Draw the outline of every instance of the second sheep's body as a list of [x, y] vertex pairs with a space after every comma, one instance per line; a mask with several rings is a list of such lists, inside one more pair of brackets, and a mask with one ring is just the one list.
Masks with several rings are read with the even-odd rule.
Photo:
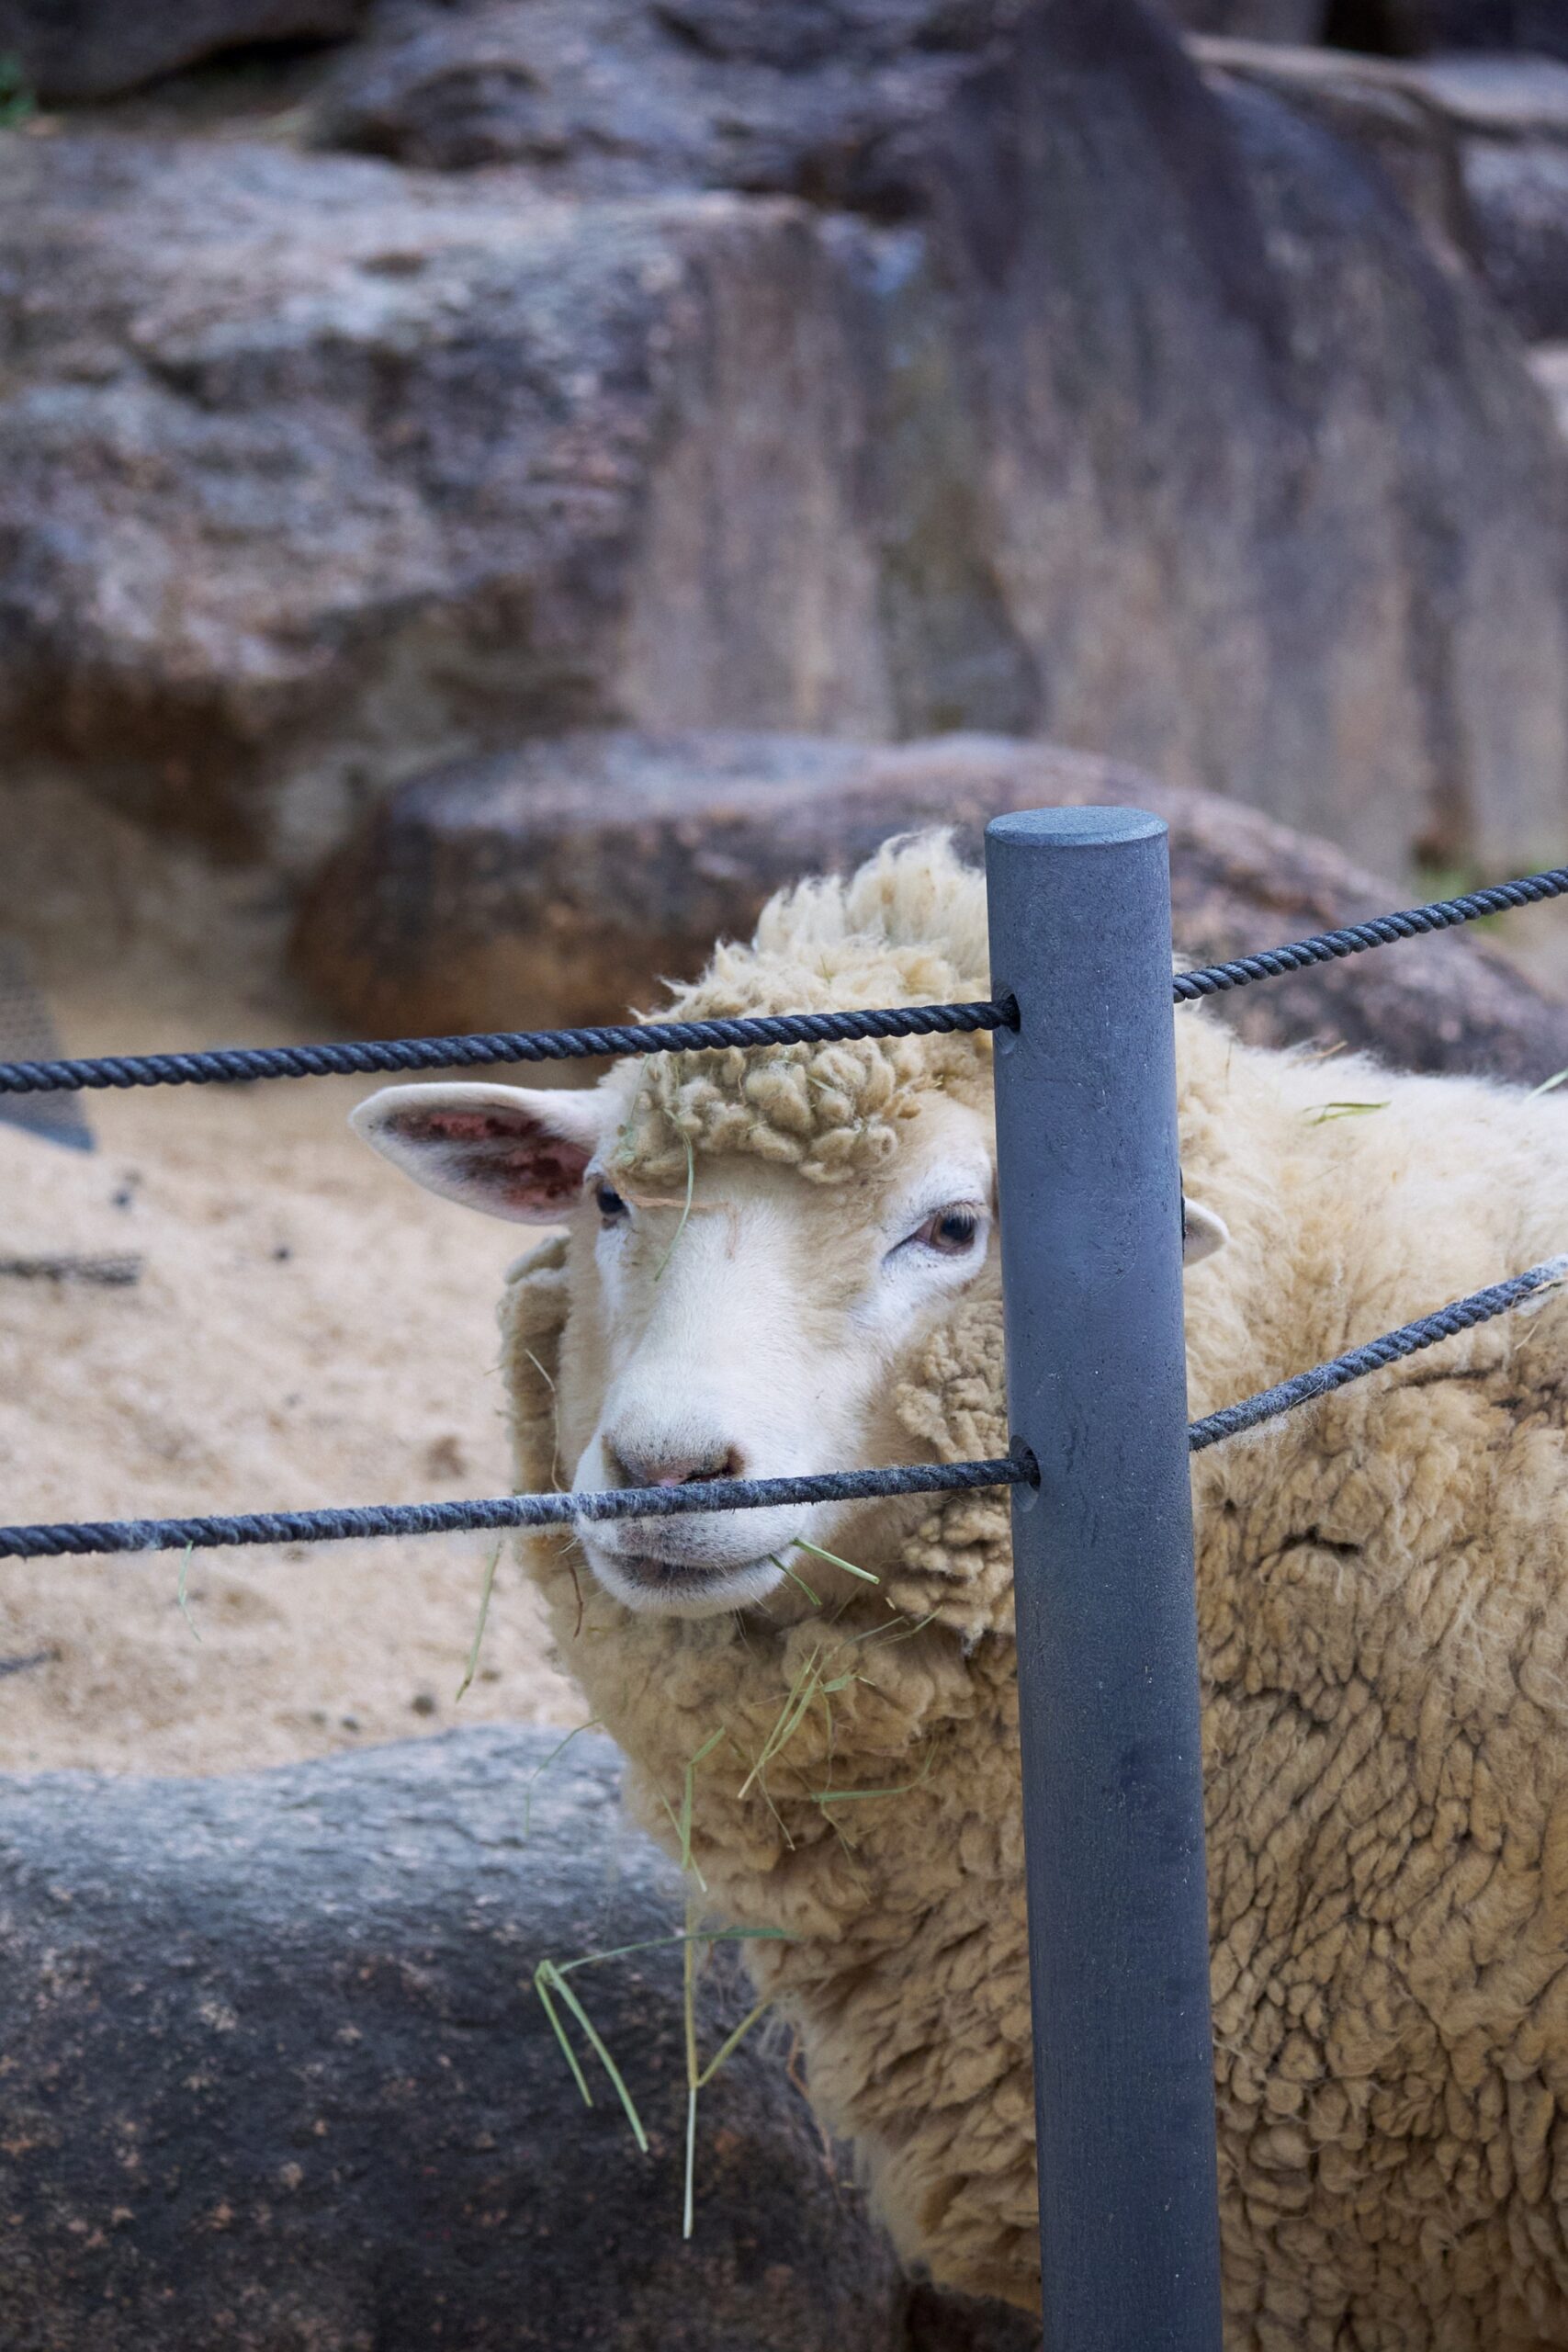
[[[1555, 1296], [1200, 1457], [1194, 1467], [1227, 2343], [1233, 2352], [1521, 2352], [1568, 2340], [1568, 1306]], [[810, 1537], [881, 1579], [875, 1586], [795, 1552], [812, 1589], [759, 1572], [735, 1606], [671, 1610], [627, 1580], [660, 1569], [544, 1534], [528, 1544], [563, 1659], [627, 1755], [636, 1811], [669, 1844], [691, 1772], [690, 1853], [716, 1918], [789, 1935], [748, 1948], [757, 1981], [800, 2023], [814, 2101], [858, 2143], [898, 2244], [943, 2282], [1032, 2304], [1039, 2293], [1008, 1498], [994, 1493], [840, 1507]], [[451, 1104], [524, 1106], [441, 1129], [445, 1188], [513, 1215], [542, 1214], [530, 1120], [589, 1189], [570, 1229], [515, 1271], [502, 1311], [521, 1487], [588, 1486], [634, 1472], [656, 1397], [716, 1317], [729, 1318], [735, 1395], [776, 1396], [781, 1451], [747, 1437], [750, 1471], [1004, 1453], [999, 1283], [984, 1238], [960, 1282], [958, 1225], [910, 1233], [947, 1288], [895, 1315], [890, 1286], [915, 1280], [888, 1246], [871, 1297], [869, 1242], [907, 1166], [958, 1167], [990, 1136], [987, 1041], [945, 1038], [620, 1065], [591, 1097], [459, 1087], [403, 1091]], [[1427, 1080], [1246, 1047], [1198, 1009], [1177, 1016], [1183, 1184], [1230, 1236], [1187, 1280], [1190, 1406], [1200, 1415], [1563, 1248], [1568, 1232], [1568, 1109], [1472, 1080]], [[751, 948], [727, 950], [675, 1006], [685, 1016], [976, 995], [987, 986], [983, 882], [930, 840], [773, 903]]]

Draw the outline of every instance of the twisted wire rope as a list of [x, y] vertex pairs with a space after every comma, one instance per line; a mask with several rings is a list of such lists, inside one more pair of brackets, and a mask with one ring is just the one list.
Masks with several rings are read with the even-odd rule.
[[[773, 1507], [1038, 1483], [1037, 1466], [1025, 1450], [1006, 1456], [952, 1464], [904, 1465], [784, 1478], [713, 1480], [689, 1485], [558, 1494], [535, 1494], [442, 1503], [373, 1506], [288, 1512], [0, 1527], [0, 1557], [30, 1558], [428, 1534], [470, 1529], [495, 1530]], [[1189, 1425], [1189, 1447], [1194, 1453], [1293, 1410], [1309, 1401], [1513, 1309], [1568, 1280], [1567, 1253], [1452, 1303], [1293, 1378]]]
[[1384, 915], [1361, 923], [1325, 932], [1291, 944], [1177, 975], [1174, 992], [1177, 1002], [1191, 1001], [1357, 954], [1372, 947], [1457, 926], [1471, 921], [1568, 894], [1568, 867], [1547, 870], [1461, 896]]
[[0, 1527], [0, 1557], [32, 1557], [425, 1534], [468, 1529], [503, 1529], [793, 1505], [892, 1495], [973, 1489], [1027, 1481], [1032, 1473], [1028, 1458], [1021, 1456], [953, 1464], [916, 1464], [780, 1478], [710, 1480], [693, 1484], [579, 1493], [535, 1494], [443, 1503], [373, 1506], [230, 1516]]
[[[32, 1093], [398, 1072], [576, 1058], [987, 1031], [1018, 1026], [1017, 1006], [1010, 999], [868, 1010], [272, 1047], [222, 1048], [201, 1052], [0, 1063], [0, 1093]], [[1300, 942], [1179, 974], [1173, 982], [1176, 1003], [1192, 1001], [1568, 893], [1568, 867], [1550, 870], [1312, 936]]]
[[1196, 1453], [1450, 1337], [1518, 1307], [1531, 1298], [1568, 1280], [1568, 1255], [1561, 1255], [1430, 1313], [1377, 1339], [1189, 1425], [1189, 1448]]
[[254, 1081], [260, 1080], [379, 1073], [599, 1057], [648, 1056], [661, 1052], [818, 1043], [992, 1030], [1016, 1024], [1016, 1007], [1009, 1001], [988, 1001], [437, 1037], [0, 1064], [0, 1093]]

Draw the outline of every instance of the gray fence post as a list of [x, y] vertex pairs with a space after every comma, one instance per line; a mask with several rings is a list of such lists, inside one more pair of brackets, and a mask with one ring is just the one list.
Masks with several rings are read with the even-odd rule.
[[993, 992], [1018, 1000], [1021, 1029], [998, 1035], [995, 1080], [1008, 1387], [1012, 1434], [1039, 1462], [1039, 1488], [1012, 1490], [1021, 1722], [1035, 2054], [1045, 2352], [1217, 2352], [1220, 2342], [1218, 2239], [1195, 1608], [1185, 1383], [1167, 832], [1161, 820], [1134, 809], [1087, 808], [1010, 815], [987, 829]]

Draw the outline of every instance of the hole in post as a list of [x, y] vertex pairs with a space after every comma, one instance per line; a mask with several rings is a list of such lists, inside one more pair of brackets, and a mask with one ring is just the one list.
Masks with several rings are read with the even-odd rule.
[[1011, 1486], [1017, 1509], [1027, 1510], [1034, 1507], [1039, 1496], [1041, 1475], [1037, 1459], [1031, 1449], [1014, 1436], [1010, 1442], [1010, 1457], [1019, 1467], [1023, 1476]]

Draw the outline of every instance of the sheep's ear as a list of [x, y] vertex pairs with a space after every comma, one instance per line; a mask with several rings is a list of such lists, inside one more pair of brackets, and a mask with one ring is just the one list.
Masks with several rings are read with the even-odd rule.
[[427, 1190], [485, 1213], [514, 1221], [558, 1223], [579, 1197], [585, 1170], [599, 1142], [605, 1110], [602, 1099], [591, 1090], [525, 1090], [485, 1083], [437, 1083], [386, 1087], [352, 1113], [350, 1123], [364, 1139]]
[[1218, 1215], [1183, 1195], [1182, 1211], [1183, 1264], [1188, 1267], [1210, 1256], [1224, 1246], [1230, 1238], [1228, 1227]]

